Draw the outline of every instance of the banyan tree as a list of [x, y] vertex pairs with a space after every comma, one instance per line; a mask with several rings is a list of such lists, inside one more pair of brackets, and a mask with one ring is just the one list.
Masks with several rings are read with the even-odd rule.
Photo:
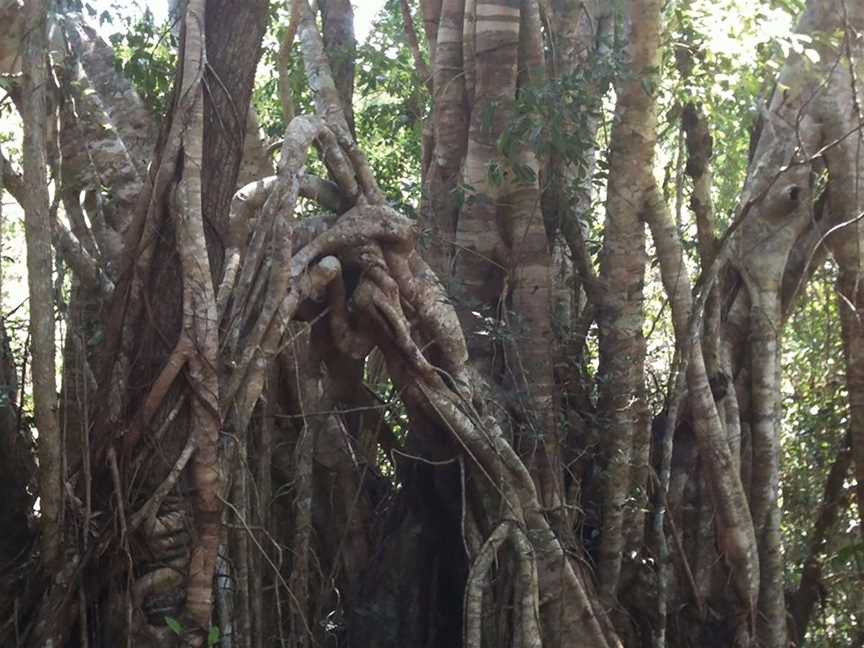
[[[178, 61], [166, 113], [157, 115], [116, 67], [113, 50], [74, 2], [2, 1], [0, 73], [24, 125], [20, 166], [3, 159], [2, 186], [26, 212], [30, 367], [23, 374], [4, 333], [0, 476], [0, 646], [439, 647], [802, 646], [823, 590], [820, 562], [852, 478], [859, 514], [864, 508], [864, 367], [861, 95], [864, 4], [851, 0], [807, 0], [794, 33], [809, 48], [791, 47], [763, 97], [734, 214], [715, 213], [711, 117], [696, 98], [679, 107], [688, 225], [657, 177], [660, 76], [672, 66], [684, 78], [700, 55], [698, 43], [668, 37], [671, 7], [656, 0], [403, 0], [387, 5], [414, 64], [415, 89], [431, 106], [422, 119], [419, 204], [410, 212], [381, 186], [361, 141], [352, 7], [348, 0], [292, 0], [279, 12], [266, 0], [188, 0], [171, 6]], [[790, 588], [781, 529], [782, 348], [784, 332], [819, 266], [836, 266], [837, 327], [842, 333], [848, 430], [813, 518], [811, 555]], [[281, 17], [282, 49], [277, 66], [284, 131], [277, 142], [264, 142], [250, 103], [268, 22]], [[673, 350], [661, 388], [648, 377], [647, 284], [658, 271]], [[287, 67], [302, 66], [311, 105], [293, 98]], [[582, 103], [554, 100], [575, 86]], [[57, 291], [57, 264], [68, 269], [68, 283]], [[55, 338], [59, 298], [64, 338]]]

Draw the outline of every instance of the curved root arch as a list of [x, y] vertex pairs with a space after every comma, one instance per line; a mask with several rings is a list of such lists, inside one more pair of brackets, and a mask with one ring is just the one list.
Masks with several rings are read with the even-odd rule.
[[[419, 255], [415, 224], [360, 188], [357, 157], [344, 149], [336, 134], [322, 119], [299, 115], [289, 125], [283, 145], [279, 175], [243, 188], [235, 198], [225, 273], [218, 292], [224, 341], [225, 365], [231, 367], [222, 403], [237, 429], [245, 427], [263, 390], [265, 369], [281, 349], [287, 327], [305, 300], [319, 304], [318, 311], [339, 351], [350, 358], [365, 359], [376, 346], [383, 354], [389, 374], [414, 424], [436, 427], [450, 434], [465, 455], [471, 484], [480, 484], [476, 499], [484, 505], [468, 519], [474, 537], [483, 537], [483, 531], [493, 529], [482, 548], [471, 549], [474, 563], [465, 602], [466, 647], [481, 646], [480, 607], [491, 561], [506, 539], [515, 567], [519, 628], [536, 639], [524, 645], [536, 645], [544, 634], [561, 637], [566, 645], [610, 646], [604, 618], [593, 607], [581, 574], [554, 534], [542, 511], [531, 475], [506, 439], [487, 402], [489, 391], [478, 374], [472, 370], [458, 318], [439, 281]], [[293, 216], [305, 174], [303, 166], [312, 145], [318, 147], [343, 195], [356, 204], [338, 218], [294, 220]]]

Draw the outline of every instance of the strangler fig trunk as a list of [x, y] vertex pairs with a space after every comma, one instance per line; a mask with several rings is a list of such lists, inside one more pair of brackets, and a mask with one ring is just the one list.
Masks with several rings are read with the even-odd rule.
[[[712, 210], [711, 117], [694, 102], [686, 105], [679, 150], [686, 148], [698, 250], [686, 244], [689, 225], [674, 218], [655, 178], [664, 21], [661, 1], [420, 0], [422, 27], [413, 25], [413, 3], [399, 2], [420, 93], [429, 91], [431, 110], [423, 127], [419, 220], [397, 212], [398, 197], [385, 195], [360, 145], [364, 120], [355, 118], [353, 15], [348, 0], [292, 0], [281, 47], [283, 132], [278, 144], [263, 144], [249, 106], [270, 8], [266, 1], [191, 0], [173, 4], [180, 50], [169, 112], [158, 121], [116, 71], [109, 46], [73, 12], [50, 15], [42, 2], [7, 3], [0, 28], [0, 63], [26, 122], [23, 176], [3, 164], [3, 185], [26, 208], [34, 408], [39, 463], [32, 461], [26, 417], [0, 403], [0, 449], [23, 456], [17, 473], [5, 455], [0, 490], [12, 502], [2, 520], [24, 526], [39, 495], [38, 541], [28, 527], [0, 542], [0, 558], [39, 565], [38, 574], [0, 570], [0, 584], [23, 592], [0, 596], [0, 644], [20, 646], [314, 646], [587, 648], [625, 646], [785, 646], [802, 640], [815, 606], [827, 535], [838, 519], [847, 464], [855, 464], [861, 492], [864, 341], [857, 311], [862, 304], [859, 81], [864, 8], [843, 0], [811, 0], [798, 27], [817, 55], [790, 52], [765, 110], [738, 208], [722, 238]], [[779, 503], [781, 358], [784, 322], [827, 250], [836, 261], [850, 413], [849, 450], [841, 452], [824, 486], [825, 500], [813, 527], [800, 586], [786, 603]], [[73, 273], [65, 314], [61, 394], [56, 396], [52, 256]], [[286, 82], [295, 38], [311, 93], [312, 114], [293, 114], [307, 97], [291, 97]], [[645, 348], [658, 323], [674, 337], [674, 361], [650, 366]], [[645, 322], [651, 252], [667, 301], [654, 324]], [[0, 376], [21, 390], [3, 349]], [[21, 76], [6, 48], [23, 42]], [[602, 110], [612, 87], [616, 104], [609, 125]]]

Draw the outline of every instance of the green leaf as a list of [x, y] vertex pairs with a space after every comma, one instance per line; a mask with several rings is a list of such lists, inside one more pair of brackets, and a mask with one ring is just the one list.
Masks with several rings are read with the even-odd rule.
[[170, 616], [165, 616], [164, 619], [167, 626], [172, 632], [178, 636], [182, 634], [183, 630], [182, 626], [179, 621], [175, 618]]
[[834, 557], [839, 562], [845, 563], [864, 555], [864, 543], [855, 543], [846, 546], [838, 550]]
[[207, 641], [207, 646], [210, 647], [216, 646], [219, 644], [221, 637], [219, 628], [216, 626], [211, 626], [209, 630]]

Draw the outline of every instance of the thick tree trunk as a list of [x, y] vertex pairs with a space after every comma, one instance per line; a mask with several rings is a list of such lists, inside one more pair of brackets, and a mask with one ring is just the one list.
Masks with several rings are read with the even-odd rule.
[[606, 464], [603, 476], [601, 544], [599, 552], [598, 573], [601, 594], [610, 605], [616, 598], [625, 544], [623, 528], [626, 515], [629, 525], [634, 525], [641, 545], [641, 512], [645, 503], [638, 503], [635, 510], [625, 510], [625, 501], [644, 487], [650, 442], [644, 392], [644, 367], [645, 345], [642, 329], [644, 321], [645, 229], [642, 217], [646, 190], [650, 185], [655, 141], [652, 97], [646, 90], [644, 79], [647, 70], [656, 65], [659, 40], [659, 3], [637, 1], [630, 3], [627, 19], [630, 30], [628, 37], [628, 79], [617, 87], [618, 100], [611, 138], [610, 169], [603, 248], [600, 258], [599, 282], [602, 294], [598, 317], [600, 341], [599, 395], [598, 408], [607, 435], [604, 450]]
[[230, 205], [237, 187], [241, 161], [247, 150], [246, 141], [254, 132], [246, 126], [257, 64], [261, 53], [261, 44], [267, 24], [268, 0], [251, 0], [247, 2], [235, 2], [231, 0], [208, 0], [206, 25], [204, 31], [207, 43], [205, 76], [209, 90], [205, 95], [204, 108], [204, 160], [218, 162], [204, 165], [202, 173], [202, 208], [207, 216], [205, 220], [209, 251], [215, 282], [221, 276], [225, 241], [228, 235], [228, 217]]
[[[657, 251], [663, 283], [670, 302], [679, 358], [685, 363], [691, 414], [699, 448], [703, 456], [710, 456], [708, 477], [717, 511], [716, 527], [719, 543], [731, 568], [740, 619], [751, 615], [758, 585], [756, 546], [745, 494], [732, 457], [721, 417], [709, 384], [701, 343], [702, 333], [699, 314], [694, 318], [690, 283], [677, 227], [662, 198], [653, 175], [656, 125], [653, 96], [650, 92], [659, 59], [660, 3], [636, 2], [630, 17], [631, 77], [629, 91], [620, 93], [618, 112], [623, 115], [621, 130], [613, 131], [613, 154], [610, 177], [628, 177], [627, 191], [618, 202], [611, 193], [614, 181], [610, 180], [610, 217], [613, 207], [631, 215], [630, 237], [642, 236], [642, 216], [648, 221]], [[668, 421], [660, 451], [660, 489], [652, 536], [660, 548], [658, 621], [653, 631], [655, 644], [665, 645], [670, 586], [663, 525], [672, 465], [672, 436], [679, 410], [676, 394], [667, 414]], [[609, 547], [601, 548], [601, 558], [607, 560], [607, 587], [614, 587], [614, 558]], [[621, 158], [629, 167], [626, 175], [615, 167], [615, 143], [623, 140]], [[619, 445], [618, 453], [639, 448], [638, 437], [631, 431], [626, 445]], [[624, 259], [632, 260], [637, 252], [632, 251], [606, 268], [625, 268]], [[640, 294], [641, 282], [626, 290], [613, 294]], [[614, 487], [625, 493], [620, 482], [627, 477], [625, 472], [614, 481]], [[639, 456], [634, 456], [633, 476], [639, 476]], [[626, 401], [617, 403], [616, 412], [628, 412]], [[630, 482], [632, 488], [646, 485], [643, 478]], [[631, 390], [630, 408], [639, 402]], [[621, 321], [629, 323], [636, 317], [631, 313]], [[618, 364], [619, 371], [627, 371], [629, 364]], [[637, 341], [641, 338], [641, 327], [634, 330]], [[734, 634], [746, 634], [746, 629], [739, 627]], [[611, 353], [610, 364], [618, 359]], [[613, 589], [605, 592], [608, 597], [614, 594]], [[630, 279], [641, 278], [641, 272]], [[630, 390], [639, 389], [637, 382]], [[607, 226], [607, 241], [611, 229]], [[615, 545], [621, 550], [621, 540]]]
[[319, 4], [322, 20], [322, 36], [342, 109], [350, 131], [354, 135], [354, 109], [353, 104], [356, 45], [354, 33], [354, 15], [350, 0], [325, 0]]
[[[107, 340], [67, 367], [63, 408], [73, 412], [72, 385], [98, 379], [99, 407], [78, 406], [75, 452], [66, 498], [74, 513], [61, 530], [83, 523], [84, 534], [67, 533], [74, 597], [54, 588], [22, 617], [29, 628], [55, 617], [91, 644], [170, 645], [174, 617], [187, 645], [202, 645], [215, 625], [231, 647], [290, 645], [465, 646], [786, 645], [777, 495], [779, 350], [782, 324], [830, 227], [851, 221], [861, 209], [851, 188], [857, 153], [852, 142], [855, 68], [828, 65], [856, 44], [819, 43], [824, 77], [814, 81], [799, 55], [790, 56], [781, 78], [786, 93], [772, 100], [736, 221], [720, 243], [712, 239], [707, 168], [691, 168], [704, 274], [692, 291], [680, 234], [654, 182], [655, 88], [661, 29], [658, 0], [630, 0], [626, 6], [627, 72], [618, 83], [602, 256], [597, 274], [582, 239], [583, 203], [571, 207], [555, 193], [566, 184], [588, 194], [596, 118], [583, 123], [591, 141], [573, 155], [541, 156], [526, 133], [535, 117], [534, 92], [584, 72], [589, 57], [602, 56], [613, 15], [605, 3], [586, 3], [584, 13], [561, 1], [426, 0], [421, 5], [429, 48], [433, 109], [424, 144], [422, 221], [434, 234], [426, 263], [417, 250], [417, 226], [388, 206], [351, 131], [352, 65], [333, 53], [336, 40], [352, 43], [348, 2], [322, 2], [323, 38], [308, 2], [295, 2], [298, 36], [318, 115], [293, 117], [286, 130], [277, 172], [235, 190], [248, 122], [246, 114], [265, 17], [265, 4], [194, 0], [184, 4], [178, 86], [150, 169], [123, 116], [150, 123], [132, 92], [112, 92], [112, 72], [96, 35], [63, 20], [71, 56], [58, 76], [79, 110], [61, 109], [62, 195], [71, 227], [52, 223], [55, 245], [92, 301], [112, 304], [105, 313], [79, 305], [72, 323], [88, 320]], [[650, 476], [643, 333], [646, 222], [651, 227], [682, 365], [657, 449], [658, 480]], [[806, 33], [861, 25], [860, 10], [814, 0], [800, 28]], [[840, 291], [857, 309], [858, 237], [834, 251], [843, 267]], [[596, 315], [599, 326], [600, 380], [583, 388], [584, 337]], [[823, 168], [828, 166], [830, 209], [823, 221], [814, 216], [810, 174]], [[855, 439], [855, 317], [849, 308], [844, 327]], [[563, 232], [580, 280], [570, 295], [554, 275], [574, 273], [558, 239]], [[333, 213], [300, 221], [293, 217], [300, 195]], [[697, 119], [686, 128], [691, 158], [698, 161], [706, 126]], [[329, 179], [312, 177], [304, 168], [314, 145]], [[381, 477], [379, 452], [385, 452], [399, 487]], [[554, 312], [561, 305], [579, 312], [558, 328]], [[96, 181], [109, 183], [114, 200], [105, 200]], [[799, 596], [804, 619], [812, 586]], [[386, 379], [390, 398], [373, 392]], [[430, 264], [452, 288], [449, 297]]]

